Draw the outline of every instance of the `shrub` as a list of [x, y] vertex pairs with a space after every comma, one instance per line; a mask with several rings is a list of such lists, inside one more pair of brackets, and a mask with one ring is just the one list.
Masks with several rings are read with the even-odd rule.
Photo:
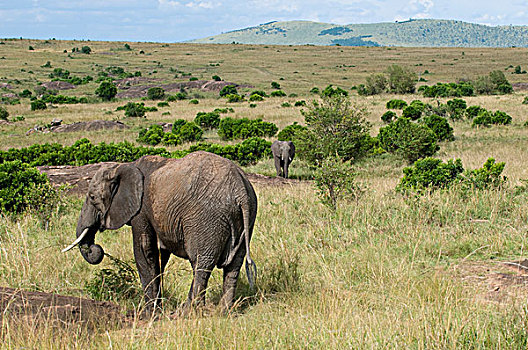
[[221, 81], [222, 79], [217, 75], [213, 75], [212, 78], [212, 80], [217, 81]]
[[475, 92], [475, 89], [471, 83], [467, 82], [463, 82], [459, 83], [437, 83], [436, 85], [428, 86], [424, 85], [419, 88], [418, 91], [423, 93], [424, 97], [452, 97], [469, 96], [473, 96]]
[[139, 133], [137, 140], [138, 142], [151, 145], [157, 145], [162, 141], [164, 133], [163, 128], [159, 125], [153, 124], [155, 125], [151, 125], [147, 130], [147, 128], [143, 128]]
[[263, 101], [264, 99], [261, 95], [257, 94], [252, 94], [251, 96], [250, 94], [249, 101]]
[[384, 127], [380, 128], [378, 138], [381, 147], [388, 152], [399, 154], [412, 163], [418, 159], [434, 155], [439, 148], [436, 142], [437, 137], [431, 129], [425, 125], [421, 124], [412, 123], [408, 118], [400, 117], [395, 122], [391, 123]]
[[180, 132], [181, 127], [187, 123], [187, 121], [183, 119], [178, 119], [174, 121], [173, 124], [171, 132], [174, 134], [178, 135]]
[[167, 102], [159, 102], [158, 101], [157, 106], [161, 108], [162, 107], [169, 107], [169, 103]]
[[424, 118], [423, 119], [424, 124], [428, 126], [437, 136], [437, 141], [453, 141], [454, 139], [453, 129], [446, 118], [433, 114]]
[[339, 157], [330, 157], [324, 159], [316, 169], [314, 173], [314, 181], [315, 185], [318, 190], [318, 194], [321, 199], [322, 203], [334, 210], [337, 208], [338, 201], [344, 199], [357, 199], [362, 192], [358, 185], [356, 184], [355, 179], [356, 174], [351, 167], [350, 161], [344, 162]]
[[307, 127], [299, 125], [296, 121], [292, 124], [287, 126], [279, 132], [277, 136], [278, 140], [283, 141], [295, 141], [298, 137], [300, 133], [308, 129], [307, 128]]
[[473, 126], [489, 126], [493, 124], [496, 125], [506, 125], [511, 124], [513, 118], [506, 113], [501, 111], [497, 111], [493, 113], [484, 109], [480, 112], [479, 112], [478, 116], [473, 119]]
[[6, 108], [1, 106], [0, 107], [0, 120], [4, 120], [8, 121], [7, 120], [9, 116], [9, 114]]
[[426, 105], [425, 103], [419, 100], [414, 100], [408, 105], [414, 107], [416, 109], [421, 113], [424, 112]]
[[174, 95], [171, 95], [166, 98], [166, 101], [170, 102], [174, 102], [180, 100], [184, 100], [187, 98], [187, 94], [184, 92], [179, 92]]
[[416, 120], [420, 118], [422, 113], [421, 112], [419, 109], [411, 105], [408, 106], [403, 109], [402, 117], [408, 118], [412, 120]]
[[28, 98], [32, 96], [32, 92], [30, 90], [26, 89], [25, 89], [18, 95], [23, 98]]
[[106, 254], [111, 261], [112, 267], [98, 270], [90, 280], [85, 284], [84, 289], [90, 297], [96, 300], [119, 301], [132, 299], [139, 302], [142, 295], [142, 290], [138, 280], [136, 269], [130, 265], [134, 262], [125, 262]]
[[306, 106], [306, 101], [304, 100], [298, 100], [300, 101], [296, 101], [294, 105], [295, 107]]
[[250, 96], [254, 95], [258, 95], [262, 97], [268, 97], [268, 96], [264, 91], [260, 90], [255, 90], [250, 93]]
[[198, 112], [194, 120], [194, 122], [198, 125], [203, 129], [214, 129], [218, 128], [220, 121], [220, 116], [218, 112]]
[[234, 145], [224, 145], [201, 143], [190, 146], [188, 153], [200, 150], [210, 152], [231, 160], [236, 161], [243, 166], [256, 163], [258, 161], [263, 158], [271, 158], [271, 143], [261, 138], [253, 137]]
[[522, 102], [522, 104], [528, 104], [528, 96], [525, 96]]
[[164, 98], [165, 96], [165, 92], [163, 88], [159, 87], [151, 87], [153, 88], [149, 88], [147, 92], [147, 98], [151, 100], [160, 100]]
[[439, 189], [448, 188], [457, 180], [459, 176], [464, 170], [460, 159], [452, 160], [448, 160], [446, 164], [441, 160], [435, 158], [427, 157], [415, 161], [411, 167], [407, 167], [403, 169], [404, 176], [396, 188], [397, 191], [404, 192], [411, 190], [418, 192], [429, 191]]
[[196, 99], [191, 99], [189, 102], [189, 104], [199, 104], [199, 101]]
[[480, 112], [485, 111], [485, 109], [479, 106], [471, 106], [466, 109], [466, 115], [468, 119], [474, 119]]
[[365, 109], [352, 105], [348, 98], [341, 95], [330, 97], [324, 96], [321, 103], [314, 101], [311, 106], [301, 112], [305, 118], [307, 130], [299, 133], [297, 148], [299, 155], [313, 165], [318, 165], [323, 159], [336, 155], [345, 161], [355, 161], [364, 157], [372, 147], [373, 141], [369, 134], [370, 126], [365, 117], [367, 113]]
[[506, 177], [501, 175], [502, 171], [504, 170], [505, 164], [504, 162], [496, 163], [494, 158], [488, 158], [484, 164], [482, 168], [471, 170], [465, 171], [462, 175], [462, 183], [467, 187], [479, 189], [500, 188], [506, 181]]
[[90, 54], [92, 50], [91, 49], [89, 46], [83, 46], [81, 49], [81, 53], [86, 54]]
[[393, 100], [389, 100], [386, 104], [386, 108], [389, 109], [402, 109], [408, 106], [407, 102], [400, 99], [391, 99]]
[[282, 90], [274, 90], [276, 91], [271, 92], [270, 96], [273, 97], [284, 97], [286, 96], [286, 92], [285, 94]]
[[479, 76], [473, 83], [474, 86], [477, 93], [482, 94], [488, 94], [486, 95], [492, 94], [495, 88], [495, 87], [489, 76]]
[[347, 96], [348, 96], [348, 92], [343, 89], [339, 87], [334, 88], [332, 85], [328, 85], [321, 93], [321, 96], [324, 97], [333, 97], [338, 95]]
[[31, 109], [32, 111], [39, 110], [45, 110], [47, 107], [46, 103], [42, 100], [34, 100], [36, 101], [32, 101], [30, 105], [31, 105]]
[[289, 102], [285, 102], [281, 104], [281, 107], [288, 108], [288, 107], [292, 107], [292, 106]]
[[509, 94], [513, 93], [513, 86], [509, 83], [507, 84], [502, 84], [497, 87], [497, 91], [502, 94]]
[[313, 94], [319, 94], [320, 92], [320, 91], [318, 87], [313, 87], [309, 92]]
[[119, 106], [117, 110], [124, 110], [125, 112], [125, 116], [130, 117], [144, 117], [147, 110], [146, 109], [144, 105], [144, 103], [139, 103], [129, 102], [124, 106], [120, 107]]
[[465, 100], [461, 99], [454, 99], [447, 101], [447, 108], [449, 115], [453, 120], [457, 120], [462, 119], [464, 115], [467, 108], [467, 104]]
[[109, 101], [113, 99], [117, 94], [117, 89], [116, 85], [109, 81], [106, 80], [101, 82], [100, 86], [95, 90], [95, 94], [101, 98], [106, 101]]
[[4, 214], [17, 214], [29, 208], [37, 209], [46, 204], [43, 198], [49, 198], [55, 191], [49, 181], [47, 175], [40, 173], [40, 171], [19, 160], [0, 162], [0, 212]]
[[365, 93], [365, 95], [371, 95], [380, 94], [386, 91], [387, 89], [388, 83], [387, 78], [384, 74], [378, 73], [380, 74], [372, 74], [366, 78]]
[[218, 129], [218, 134], [222, 140], [245, 139], [251, 137], [272, 137], [278, 132], [278, 127], [274, 124], [269, 122], [265, 122], [260, 119], [250, 120], [246, 118], [238, 119], [227, 117], [220, 121]]
[[224, 96], [227, 98], [227, 102], [229, 103], [233, 103], [242, 102], [244, 99], [244, 97], [240, 95], [236, 94], [231, 94]]
[[280, 89], [281, 87], [279, 83], [275, 82], [271, 82], [271, 87], [274, 89]]
[[389, 91], [395, 93], [403, 94], [408, 93], [414, 93], [417, 79], [417, 75], [408, 68], [397, 65], [392, 65], [387, 68], [388, 79], [388, 83]]
[[203, 132], [201, 128], [193, 122], [187, 122], [187, 123], [183, 125], [180, 127], [178, 136], [180, 137], [183, 142], [191, 142], [200, 140], [202, 138]]
[[493, 114], [492, 119], [493, 124], [507, 125], [512, 123], [512, 117], [506, 113], [498, 110]]
[[397, 115], [395, 112], [391, 111], [387, 111], [381, 116], [381, 120], [385, 123], [389, 123], [394, 121], [397, 119]]
[[238, 94], [238, 92], [235, 85], [227, 85], [220, 90], [219, 95], [222, 97], [232, 94]]

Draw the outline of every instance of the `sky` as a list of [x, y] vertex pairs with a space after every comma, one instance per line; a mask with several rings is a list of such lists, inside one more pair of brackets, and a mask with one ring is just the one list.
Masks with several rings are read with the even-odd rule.
[[220, 0], [142, 0], [0, 0], [0, 38], [21, 37], [39, 39], [62, 39], [128, 41], [177, 42], [205, 37], [274, 21], [304, 20], [340, 24], [390, 22], [412, 18], [452, 19], [489, 25], [528, 25], [528, 0], [468, 0], [330, 0]]

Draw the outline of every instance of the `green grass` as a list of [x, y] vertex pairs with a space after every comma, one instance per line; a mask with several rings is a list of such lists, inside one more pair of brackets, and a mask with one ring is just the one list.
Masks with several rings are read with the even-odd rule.
[[[0, 342], [3, 348], [283, 348], [369, 348], [483, 348], [526, 348], [526, 291], [505, 284], [494, 298], [486, 279], [496, 271], [505, 271], [499, 261], [516, 261], [524, 259], [528, 227], [528, 191], [515, 194], [513, 187], [528, 178], [527, 157], [528, 129], [522, 126], [526, 119], [523, 92], [505, 96], [483, 96], [467, 98], [468, 105], [479, 105], [490, 110], [503, 110], [514, 118], [511, 126], [474, 129], [469, 122], [454, 122], [455, 142], [443, 143], [437, 156], [443, 159], [461, 158], [466, 169], [480, 168], [489, 156], [506, 163], [507, 187], [499, 191], [479, 191], [463, 196], [457, 192], [439, 192], [419, 199], [402, 197], [394, 192], [406, 163], [388, 153], [357, 162], [358, 179], [367, 190], [358, 201], [341, 202], [334, 213], [320, 203], [311, 182], [277, 187], [257, 185], [259, 209], [251, 251], [258, 268], [257, 292], [250, 292], [244, 271], [240, 277], [237, 306], [231, 316], [219, 315], [214, 307], [221, 295], [221, 271], [216, 270], [211, 277], [204, 314], [175, 319], [170, 316], [185, 299], [192, 278], [189, 263], [174, 256], [169, 263], [165, 282], [165, 311], [159, 322], [133, 321], [130, 327], [88, 329], [83, 326], [38, 325], [26, 319], [21, 323], [4, 319], [0, 327]], [[208, 80], [214, 73], [229, 81], [251, 84], [269, 94], [271, 81], [279, 81], [286, 94], [297, 93], [297, 98], [267, 98], [251, 109], [248, 102], [230, 104], [212, 94], [201, 98], [197, 106], [182, 100], [140, 119], [128, 118], [114, 110], [128, 101], [63, 106], [31, 113], [28, 98], [19, 105], [6, 105], [11, 117], [24, 114], [26, 120], [8, 125], [0, 125], [0, 150], [50, 141], [70, 145], [83, 136], [94, 142], [135, 141], [139, 129], [154, 122], [171, 122], [179, 118], [193, 120], [197, 112], [232, 106], [235, 111], [224, 116], [272, 121], [281, 128], [294, 122], [304, 122], [299, 108], [281, 108], [281, 103], [313, 99], [309, 89], [333, 84], [347, 89], [362, 82], [368, 74], [381, 72], [393, 62], [431, 71], [428, 84], [485, 74], [494, 69], [502, 69], [528, 58], [521, 49], [464, 49], [465, 57], [449, 67], [442, 64], [461, 56], [461, 49], [405, 49], [208, 45], [133, 43], [133, 51], [117, 51], [124, 43], [9, 40], [0, 46], [0, 82], [19, 80], [14, 91], [34, 87], [38, 81], [45, 81], [50, 69], [39, 67], [50, 60], [53, 67], [64, 67], [77, 76], [94, 75], [103, 67], [118, 65], [131, 72], [138, 70], [167, 82], [175, 80], [171, 67]], [[54, 213], [47, 232], [31, 212], [17, 218], [3, 217], [0, 221], [0, 286], [88, 297], [84, 287], [99, 269], [112, 266], [107, 258], [98, 267], [87, 264], [77, 252], [59, 253], [72, 240], [82, 199], [68, 196], [66, 207]], [[36, 124], [44, 124], [57, 117], [68, 123], [99, 119], [119, 119], [131, 126], [130, 130], [63, 134], [46, 133], [25, 136], [25, 132]], [[97, 234], [96, 239], [109, 254], [127, 262], [133, 257], [131, 230], [127, 227]], [[378, 132], [387, 101], [394, 98], [437, 103], [417, 95], [383, 95], [364, 98], [353, 94], [353, 101], [368, 108], [373, 137]], [[310, 169], [296, 158], [290, 167], [292, 178], [310, 178]], [[276, 173], [271, 159], [244, 169], [272, 176]], [[88, 43], [94, 53], [90, 55], [75, 54], [71, 60], [61, 50]], [[97, 85], [93, 83], [62, 93], [79, 96], [92, 94]], [[132, 300], [118, 301], [127, 310], [141, 310], [142, 304]], [[220, 142], [215, 131], [205, 132], [206, 141]], [[521, 81], [518, 75], [506, 75], [512, 82]], [[337, 68], [344, 63], [356, 65], [350, 68]], [[26, 50], [31, 43], [35, 51]]]

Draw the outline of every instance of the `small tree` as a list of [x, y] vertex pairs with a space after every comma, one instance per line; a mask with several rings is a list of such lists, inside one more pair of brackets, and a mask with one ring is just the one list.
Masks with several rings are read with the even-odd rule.
[[219, 95], [222, 97], [233, 94], [238, 94], [237, 90], [235, 85], [227, 85], [220, 90]]
[[389, 76], [388, 81], [389, 89], [391, 92], [403, 94], [410, 93], [414, 93], [416, 89], [417, 75], [407, 67], [402, 67], [398, 65], [392, 65], [387, 69], [387, 73]]
[[1, 106], [0, 107], [0, 120], [7, 120], [9, 115], [9, 114], [6, 108]]
[[109, 81], [106, 80], [101, 82], [100, 86], [95, 90], [95, 94], [103, 99], [103, 100], [108, 101], [112, 100], [117, 94], [117, 89], [116, 85]]
[[165, 92], [163, 88], [159, 87], [151, 87], [153, 88], [149, 88], [147, 92], [147, 98], [151, 100], [160, 100], [164, 98], [165, 96]]
[[366, 110], [351, 104], [350, 100], [342, 94], [330, 97], [324, 97], [321, 103], [314, 101], [308, 109], [301, 112], [305, 118], [307, 130], [299, 132], [298, 149], [300, 155], [313, 165], [319, 164], [322, 160], [332, 156], [337, 156], [345, 161], [355, 161], [365, 156], [372, 146], [373, 141], [369, 134], [370, 124], [365, 118], [367, 114]]
[[81, 48], [81, 52], [84, 54], [90, 54], [92, 50], [91, 49], [89, 46], [84, 46]]

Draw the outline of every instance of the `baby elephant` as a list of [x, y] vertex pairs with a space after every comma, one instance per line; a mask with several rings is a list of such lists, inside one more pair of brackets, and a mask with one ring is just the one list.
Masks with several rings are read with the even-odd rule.
[[295, 147], [292, 141], [275, 141], [271, 146], [272, 151], [276, 170], [278, 177], [288, 178], [288, 169], [289, 165], [293, 159], [295, 154]]

